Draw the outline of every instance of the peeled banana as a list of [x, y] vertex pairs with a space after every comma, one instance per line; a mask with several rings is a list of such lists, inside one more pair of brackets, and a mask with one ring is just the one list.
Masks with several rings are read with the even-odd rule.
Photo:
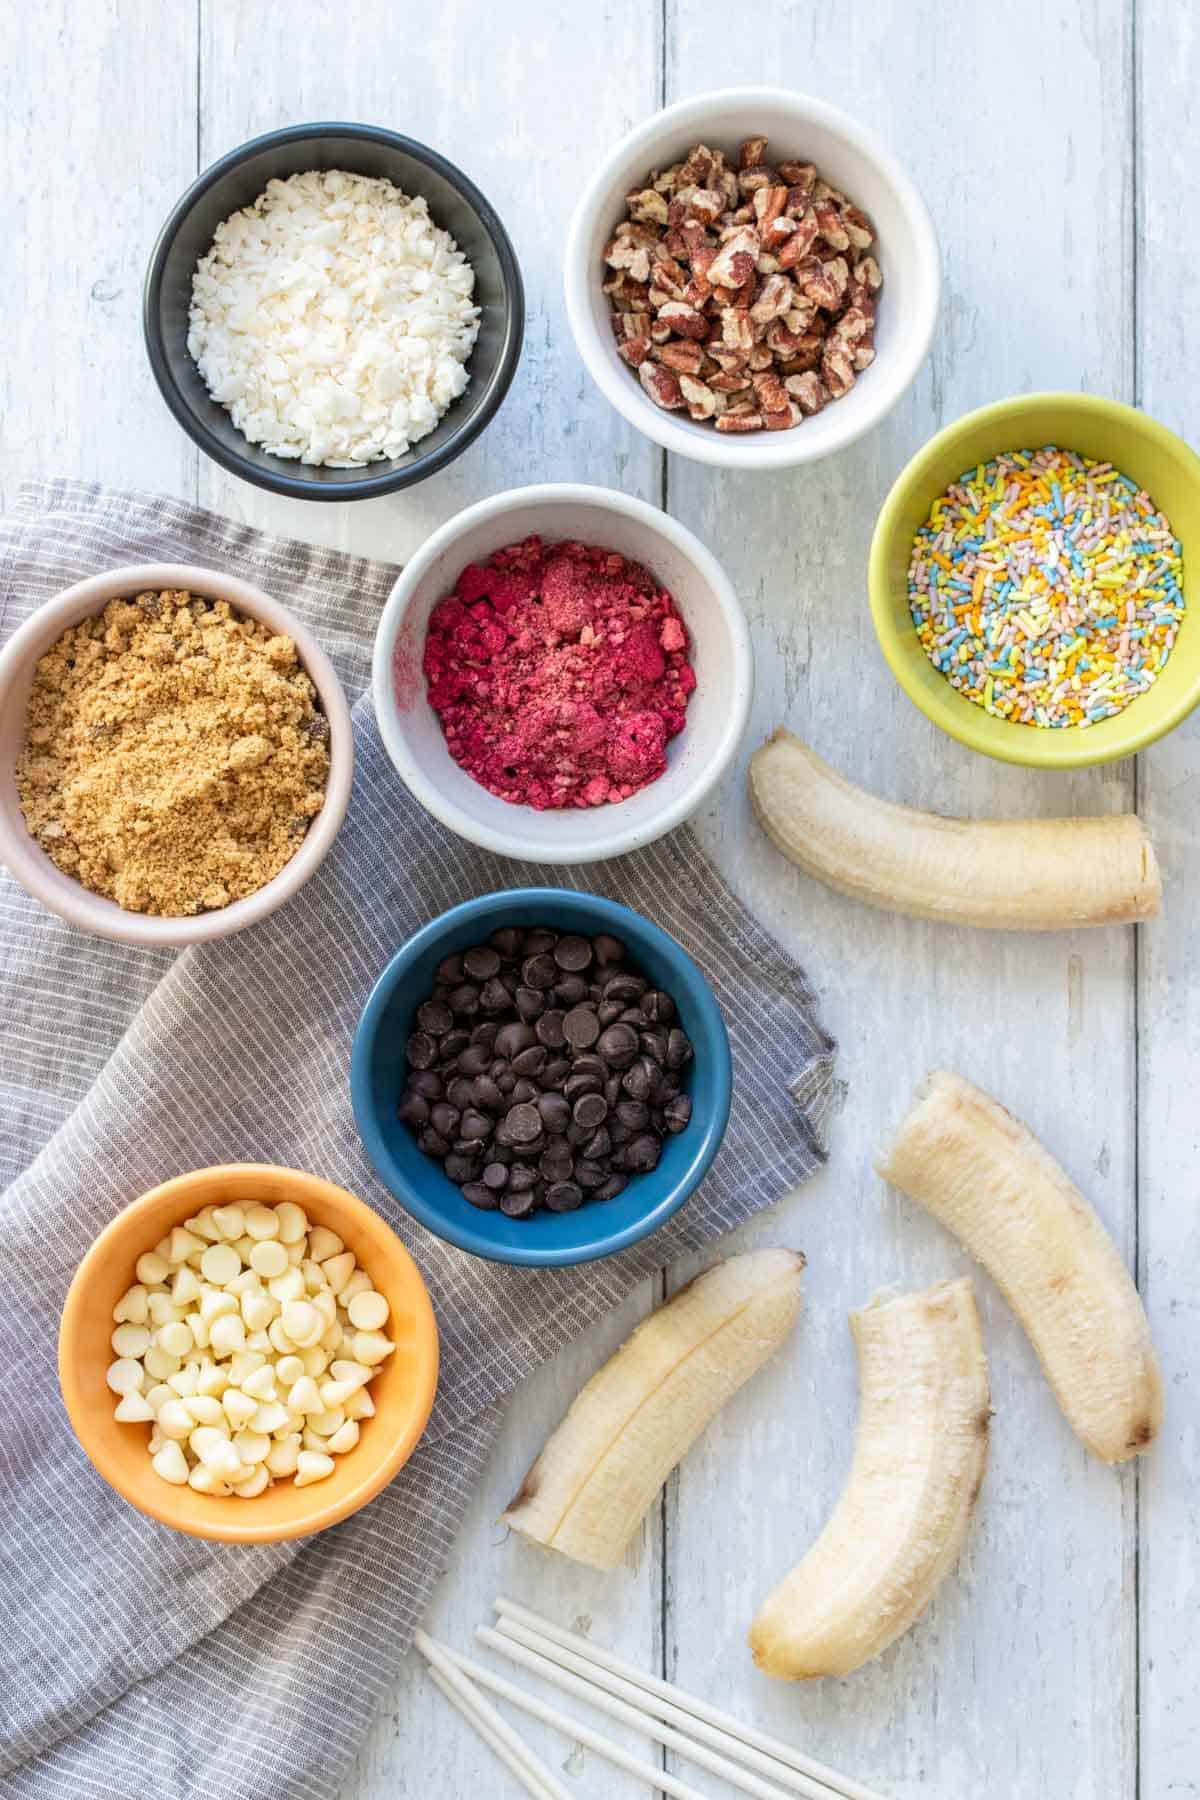
[[774, 843], [803, 870], [835, 890], [885, 910], [976, 927], [1040, 930], [1134, 922], [1155, 916], [1161, 901], [1161, 880], [1152, 846], [1135, 814], [1081, 819], [978, 821], [943, 817], [886, 802], [851, 784], [822, 761], [801, 739], [781, 728], [750, 758], [749, 793], [758, 820]]
[[1066, 1418], [1089, 1449], [1106, 1462], [1119, 1462], [1145, 1450], [1157, 1435], [1162, 1418], [1162, 1382], [1144, 1309], [1122, 1258], [1093, 1208], [1026, 1126], [985, 1093], [957, 1075], [938, 1071], [928, 1077], [889, 1149], [877, 1160], [877, 1171], [952, 1231], [995, 1280], [1027, 1332]]
[[667, 1477], [717, 1411], [781, 1345], [798, 1317], [804, 1256], [790, 1249], [766, 1249], [730, 1257], [706, 1271], [648, 1317], [582, 1390], [527, 1475], [502, 1520], [534, 1542], [598, 1569], [612, 1569], [622, 1561], [628, 1544]]
[[916, 1620], [959, 1554], [986, 1465], [990, 1404], [986, 1361], [971, 1282], [963, 1278], [920, 1293], [878, 1299], [849, 1316], [859, 1358], [859, 1416], [853, 1461], [845, 1487], [824, 1530], [808, 1553], [762, 1606], [749, 1633], [754, 1660], [767, 1674], [791, 1680], [848, 1674], [879, 1654]]

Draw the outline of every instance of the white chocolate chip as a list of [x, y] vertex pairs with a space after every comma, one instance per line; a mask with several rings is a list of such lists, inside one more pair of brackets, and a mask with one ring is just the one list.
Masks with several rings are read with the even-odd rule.
[[238, 1276], [242, 1268], [241, 1258], [231, 1243], [211, 1245], [202, 1255], [200, 1267], [204, 1280], [219, 1288], [224, 1287]]
[[344, 1247], [343, 1241], [334, 1231], [322, 1226], [314, 1226], [310, 1232], [308, 1254], [312, 1261], [320, 1263], [342, 1251]]
[[139, 1257], [135, 1266], [135, 1271], [139, 1282], [147, 1286], [152, 1286], [165, 1280], [170, 1271], [170, 1267], [165, 1258], [150, 1250]]
[[280, 1240], [289, 1245], [298, 1242], [304, 1238], [308, 1230], [308, 1221], [303, 1209], [293, 1202], [284, 1201], [278, 1204], [275, 1209], [278, 1225], [278, 1233]]
[[137, 1283], [130, 1287], [122, 1296], [113, 1311], [114, 1322], [121, 1323], [126, 1322], [137, 1325], [144, 1325], [148, 1319], [147, 1290], [143, 1284]]
[[114, 1416], [119, 1422], [147, 1422], [155, 1419], [156, 1415], [154, 1409], [140, 1392], [132, 1391], [122, 1396], [115, 1407]]
[[128, 1323], [118, 1325], [111, 1335], [110, 1343], [115, 1355], [119, 1358], [140, 1358], [149, 1346], [151, 1341], [151, 1335], [146, 1326]]
[[360, 1431], [358, 1423], [352, 1419], [347, 1419], [338, 1430], [326, 1439], [327, 1452], [337, 1455], [343, 1454], [354, 1448], [359, 1441]]
[[375, 1332], [382, 1331], [388, 1320], [390, 1313], [389, 1303], [383, 1295], [374, 1290], [366, 1290], [351, 1297], [347, 1309], [350, 1321], [357, 1329]]
[[334, 1472], [335, 1462], [329, 1455], [302, 1449], [298, 1456], [294, 1483], [297, 1489], [326, 1479]]
[[152, 1466], [161, 1479], [173, 1485], [187, 1485], [189, 1477], [188, 1465], [179, 1442], [169, 1441], [162, 1446], [152, 1458]]
[[213, 1209], [212, 1222], [220, 1237], [226, 1240], [235, 1240], [243, 1235], [245, 1228], [243, 1208], [237, 1204]]

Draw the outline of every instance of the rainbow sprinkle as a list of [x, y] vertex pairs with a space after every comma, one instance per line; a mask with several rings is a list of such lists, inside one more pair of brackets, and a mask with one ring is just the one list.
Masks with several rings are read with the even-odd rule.
[[1154, 683], [1169, 657], [1184, 615], [1182, 547], [1146, 492], [1112, 466], [1050, 445], [1006, 453], [965, 472], [936, 503], [914, 539], [908, 578], [909, 605], [921, 644], [932, 663], [963, 696], [998, 718], [1042, 728], [1087, 727], [1120, 712]]

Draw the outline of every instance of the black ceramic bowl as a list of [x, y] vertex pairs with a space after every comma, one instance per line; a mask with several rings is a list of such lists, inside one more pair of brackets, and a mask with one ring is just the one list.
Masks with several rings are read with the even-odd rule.
[[[498, 215], [471, 181], [440, 154], [401, 135], [378, 127], [334, 122], [292, 126], [261, 136], [234, 150], [201, 174], [173, 209], [154, 248], [146, 280], [143, 315], [145, 338], [153, 372], [168, 406], [193, 440], [221, 466], [250, 483], [294, 498], [340, 501], [378, 496], [413, 484], [447, 465], [479, 435], [503, 401], [519, 360], [524, 324], [523, 285], [512, 246]], [[469, 385], [436, 426], [403, 457], [352, 469], [310, 466], [275, 456], [246, 440], [226, 411], [210, 397], [186, 346], [194, 267], [211, 245], [218, 224], [254, 200], [271, 180], [314, 169], [338, 169], [390, 180], [406, 194], [425, 196], [434, 223], [450, 232], [475, 271], [475, 301], [481, 309], [480, 330], [468, 364]]]

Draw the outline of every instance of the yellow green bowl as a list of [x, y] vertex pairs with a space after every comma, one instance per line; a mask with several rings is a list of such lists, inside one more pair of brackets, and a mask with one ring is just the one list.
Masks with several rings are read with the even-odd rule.
[[1183, 547], [1183, 595], [1189, 611], [1200, 594], [1200, 459], [1176, 434], [1129, 405], [1085, 394], [1049, 393], [1014, 397], [971, 412], [939, 432], [909, 462], [892, 487], [875, 525], [869, 561], [869, 598], [876, 633], [891, 670], [913, 703], [946, 733], [971, 748], [999, 760], [1044, 768], [1076, 768], [1130, 756], [1176, 727], [1200, 701], [1200, 624], [1185, 615], [1173, 651], [1155, 684], [1118, 715], [1085, 728], [1043, 729], [996, 718], [958, 693], [928, 659], [918, 639], [908, 605], [907, 576], [913, 536], [927, 518], [932, 504], [964, 471], [1000, 453], [1052, 444], [1114, 465], [1144, 488], [1166, 517]]

